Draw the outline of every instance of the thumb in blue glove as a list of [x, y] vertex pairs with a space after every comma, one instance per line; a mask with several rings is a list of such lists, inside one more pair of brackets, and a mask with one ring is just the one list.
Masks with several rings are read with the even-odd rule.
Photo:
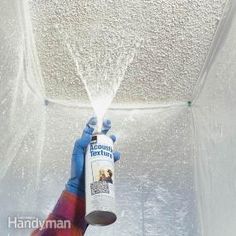
[[[92, 117], [88, 122], [85, 127], [82, 134], [81, 138], [76, 140], [73, 151], [71, 162], [71, 176], [66, 185], [66, 190], [79, 196], [84, 197], [85, 195], [85, 159], [86, 149], [90, 142], [92, 138], [92, 135], [97, 123], [96, 117]], [[111, 121], [109, 120], [104, 120], [102, 129], [102, 133], [106, 134], [109, 130], [111, 127]], [[114, 162], [120, 159], [120, 153], [116, 151], [113, 154], [114, 158]], [[115, 143], [116, 139], [115, 135], [110, 135], [111, 138]]]

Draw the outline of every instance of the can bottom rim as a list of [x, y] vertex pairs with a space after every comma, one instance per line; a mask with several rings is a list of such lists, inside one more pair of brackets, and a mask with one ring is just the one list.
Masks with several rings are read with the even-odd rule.
[[85, 216], [85, 220], [86, 220], [88, 224], [94, 225], [98, 225], [103, 226], [109, 225], [115, 222], [117, 218], [117, 217], [113, 212], [105, 211], [93, 211]]

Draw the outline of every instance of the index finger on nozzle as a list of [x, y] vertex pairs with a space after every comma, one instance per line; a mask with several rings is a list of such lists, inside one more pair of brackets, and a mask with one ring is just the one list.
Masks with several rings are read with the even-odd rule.
[[97, 118], [95, 117], [91, 117], [87, 123], [85, 128], [84, 129], [83, 133], [86, 133], [92, 135], [97, 123]]

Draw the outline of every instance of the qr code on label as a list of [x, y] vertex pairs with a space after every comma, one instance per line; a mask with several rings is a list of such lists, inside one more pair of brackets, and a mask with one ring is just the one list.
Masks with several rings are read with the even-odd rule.
[[97, 181], [90, 184], [91, 191], [91, 195], [93, 195], [101, 193], [108, 193], [109, 195], [109, 186], [107, 182], [103, 181]]

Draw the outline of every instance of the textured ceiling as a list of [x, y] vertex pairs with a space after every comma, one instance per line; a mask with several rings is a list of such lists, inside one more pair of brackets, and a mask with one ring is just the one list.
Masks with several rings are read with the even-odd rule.
[[[182, 0], [178, 1], [172, 0], [165, 1], [147, 0], [121, 0], [97, 1], [93, 0], [85, 1], [63, 0], [30, 0], [30, 7], [34, 33], [47, 97], [55, 99], [77, 100], [81, 102], [88, 102], [88, 97], [81, 76], [77, 69], [68, 45], [74, 49], [79, 48], [80, 55], [84, 61], [82, 67], [86, 70], [90, 69], [90, 60], [95, 60], [99, 53], [100, 59], [94, 63], [99, 67], [103, 60], [111, 58], [113, 64], [117, 63], [117, 45], [122, 42], [121, 49], [133, 55], [128, 64], [125, 59], [120, 61], [124, 76], [113, 103], [125, 104], [142, 103], [148, 104], [191, 100], [194, 88], [221, 17], [226, 0], [201, 0], [196, 1]], [[111, 71], [107, 77], [114, 81], [115, 73], [110, 77]], [[109, 51], [104, 51], [107, 47]], [[85, 57], [90, 57], [88, 61]]]

